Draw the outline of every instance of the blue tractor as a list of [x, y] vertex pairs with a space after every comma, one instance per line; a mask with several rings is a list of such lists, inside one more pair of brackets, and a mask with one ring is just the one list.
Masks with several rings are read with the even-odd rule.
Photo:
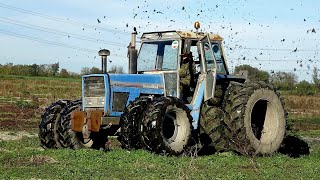
[[[248, 82], [245, 77], [230, 75], [227, 66], [222, 44], [223, 38], [216, 34], [188, 31], [168, 31], [144, 33], [141, 38], [141, 46], [138, 52], [136, 48], [136, 30], [132, 35], [132, 40], [128, 48], [129, 62], [129, 74], [107, 74], [106, 69], [106, 57], [111, 53], [105, 49], [99, 52], [102, 57], [102, 73], [82, 76], [82, 100], [73, 101], [67, 100], [60, 100], [47, 107], [41, 117], [39, 128], [39, 136], [42, 146], [46, 148], [57, 148], [62, 147], [75, 149], [85, 147], [98, 149], [105, 148], [109, 136], [117, 136], [123, 148], [130, 149], [146, 149], [156, 153], [179, 155], [197, 147], [201, 150], [224, 151], [234, 151], [244, 155], [261, 154], [270, 154], [277, 151], [281, 144], [285, 135], [286, 127], [286, 113], [282, 102], [272, 86], [263, 82]], [[195, 27], [199, 29], [199, 23], [195, 23]]]

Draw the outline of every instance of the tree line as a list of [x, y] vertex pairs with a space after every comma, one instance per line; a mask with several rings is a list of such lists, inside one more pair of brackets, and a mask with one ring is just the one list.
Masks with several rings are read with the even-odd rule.
[[[312, 95], [317, 94], [320, 90], [320, 80], [319, 69], [315, 67], [312, 72], [312, 82], [305, 81], [298, 82], [298, 78], [296, 74], [292, 72], [272, 72], [270, 73], [266, 71], [260, 70], [249, 65], [241, 65], [235, 67], [234, 74], [242, 74], [244, 71], [247, 75], [247, 79], [253, 81], [263, 81], [272, 84], [276, 89], [302, 95]], [[71, 78], [78, 78], [82, 75], [93, 74], [100, 74], [101, 70], [96, 67], [83, 67], [80, 73], [75, 73], [68, 70], [64, 68], [60, 69], [59, 62], [50, 64], [14, 65], [13, 63], [9, 63], [2, 65], [0, 63], [0, 75], [5, 75], [36, 76], [56, 77]], [[123, 66], [118, 66], [112, 65], [108, 72], [109, 73], [124, 74]]]
[[[30, 76], [35, 76], [54, 77], [73, 78], [77, 78], [81, 76], [81, 75], [92, 74], [100, 74], [101, 72], [100, 68], [94, 67], [84, 67], [82, 68], [80, 73], [71, 72], [64, 68], [60, 68], [59, 62], [51, 64], [41, 64], [23, 65], [17, 64], [19, 65], [14, 65], [13, 63], [9, 63], [2, 65], [0, 63], [0, 74], [3, 75], [9, 75]], [[109, 73], [113, 73], [122, 74], [124, 73], [123, 68], [122, 66], [117, 66], [113, 65], [108, 72]]]
[[247, 73], [247, 79], [253, 81], [264, 81], [264, 82], [272, 84], [276, 89], [283, 91], [291, 91], [289, 92], [293, 94], [304, 95], [311, 95], [318, 94], [320, 91], [320, 80], [319, 69], [316, 67], [313, 68], [312, 73], [312, 82], [309, 82], [305, 80], [298, 82], [298, 78], [296, 74], [292, 72], [281, 72], [283, 71], [276, 72], [272, 72], [270, 73], [266, 71], [260, 70], [249, 65], [240, 65], [235, 68], [235, 74], [242, 74], [244, 71], [246, 75]]

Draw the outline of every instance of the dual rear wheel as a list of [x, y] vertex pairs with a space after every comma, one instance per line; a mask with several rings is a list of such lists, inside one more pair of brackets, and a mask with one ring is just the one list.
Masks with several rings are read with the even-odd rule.
[[[218, 151], [234, 151], [243, 155], [272, 154], [278, 150], [284, 138], [286, 129], [286, 114], [283, 103], [272, 87], [262, 82], [241, 83], [231, 82], [225, 93], [222, 105], [217, 107], [204, 105], [201, 111], [200, 125], [199, 129], [200, 133], [200, 142], [203, 147], [212, 147], [211, 150]], [[123, 114], [123, 119], [130, 123], [130, 118], [134, 120], [134, 126], [122, 124], [121, 129], [135, 128], [131, 132], [136, 135], [134, 141], [131, 141], [131, 148], [136, 144], [140, 144], [135, 148], [144, 148], [156, 153], [177, 155], [183, 153], [192, 144], [193, 138], [197, 138], [198, 135], [191, 137], [192, 121], [189, 110], [182, 102], [175, 98], [167, 97], [160, 97], [146, 103], [147, 101], [132, 113], [127, 108], [127, 113]], [[126, 136], [122, 130], [122, 137], [132, 137], [128, 133]], [[137, 105], [140, 100], [137, 100], [131, 104]], [[141, 112], [137, 114], [136, 110]]]
[[286, 114], [283, 103], [279, 97], [279, 96], [270, 85], [262, 82], [251, 82], [242, 84], [240, 83], [231, 83], [226, 93], [224, 105], [224, 109], [227, 116], [224, 120], [225, 127], [224, 131], [229, 141], [232, 150], [244, 155], [269, 154], [276, 152], [279, 148], [284, 138], [286, 129]]

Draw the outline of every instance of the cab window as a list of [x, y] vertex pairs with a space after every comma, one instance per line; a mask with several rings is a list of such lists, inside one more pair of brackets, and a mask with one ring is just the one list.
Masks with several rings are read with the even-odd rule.
[[138, 71], [143, 71], [162, 70], [176, 70], [177, 68], [177, 62], [179, 46], [179, 41], [175, 40], [167, 40], [165, 41], [144, 42], [141, 47], [139, 53], [137, 65], [138, 65]]
[[214, 42], [213, 41], [212, 46], [214, 55], [216, 60], [217, 66], [217, 73], [220, 74], [226, 74], [226, 71], [223, 57], [221, 52], [222, 52], [220, 47], [218, 43]]

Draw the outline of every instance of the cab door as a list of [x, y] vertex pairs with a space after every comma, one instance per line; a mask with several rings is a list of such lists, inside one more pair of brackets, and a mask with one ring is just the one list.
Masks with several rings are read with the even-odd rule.
[[208, 101], [210, 99], [214, 97], [215, 86], [216, 82], [216, 67], [217, 67], [215, 58], [209, 36], [208, 34], [200, 40], [197, 44], [199, 53], [201, 58], [200, 63], [201, 74], [203, 78], [205, 88], [204, 91], [204, 101]]

